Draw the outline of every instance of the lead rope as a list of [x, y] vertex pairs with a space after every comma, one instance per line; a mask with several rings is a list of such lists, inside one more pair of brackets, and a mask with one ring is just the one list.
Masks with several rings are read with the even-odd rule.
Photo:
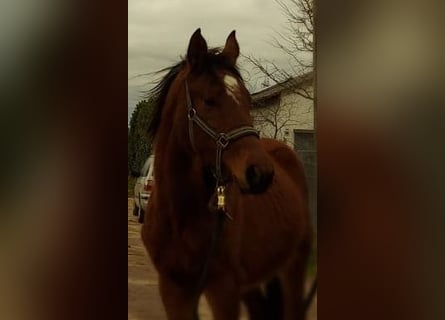
[[216, 219], [214, 223], [214, 227], [211, 238], [208, 252], [203, 265], [196, 289], [196, 296], [195, 315], [196, 319], [199, 320], [198, 314], [198, 310], [199, 298], [205, 287], [209, 269], [210, 263], [216, 255], [217, 249], [217, 245], [220, 241], [222, 233], [224, 223], [225, 219], [225, 214], [217, 213], [216, 215]]
[[218, 133], [211, 128], [205, 121], [200, 118], [192, 104], [187, 79], [185, 83], [189, 137], [192, 148], [196, 153], [196, 148], [194, 142], [193, 124], [195, 123], [216, 142], [215, 174], [216, 184], [216, 193], [217, 205], [215, 211], [217, 217], [214, 224], [214, 229], [211, 236], [209, 249], [205, 258], [197, 285], [196, 290], [196, 303], [194, 313], [195, 320], [199, 320], [198, 311], [199, 298], [206, 285], [210, 263], [216, 254], [217, 250], [217, 245], [220, 241], [222, 233], [225, 217], [234, 220], [226, 210], [225, 191], [225, 183], [222, 172], [222, 158], [223, 152], [232, 141], [249, 135], [253, 135], [259, 138], [259, 131], [249, 126], [244, 126], [233, 130], [228, 133]]

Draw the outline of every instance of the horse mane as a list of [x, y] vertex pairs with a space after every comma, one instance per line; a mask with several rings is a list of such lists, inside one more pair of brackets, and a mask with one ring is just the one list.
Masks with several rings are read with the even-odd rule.
[[153, 88], [147, 93], [148, 97], [153, 99], [155, 105], [151, 115], [147, 130], [149, 137], [154, 138], [158, 129], [161, 119], [162, 107], [164, 104], [171, 85], [182, 68], [185, 60], [180, 61], [172, 66], [164, 68], [154, 73], [157, 74], [167, 72], [167, 74], [159, 80]]
[[[183, 59], [177, 63], [171, 66], [155, 72], [154, 74], [158, 74], [166, 72], [166, 75], [156, 82], [154, 87], [148, 91], [147, 96], [150, 98], [154, 99], [155, 106], [148, 125], [147, 132], [152, 139], [156, 136], [161, 120], [162, 108], [166, 100], [170, 87], [182, 68], [183, 68], [187, 60]], [[239, 69], [235, 66], [231, 65], [229, 61], [221, 54], [221, 48], [211, 48], [203, 58], [200, 68], [196, 70], [198, 74], [207, 73], [215, 73], [216, 70], [227, 70], [233, 73], [241, 79], [242, 79]]]

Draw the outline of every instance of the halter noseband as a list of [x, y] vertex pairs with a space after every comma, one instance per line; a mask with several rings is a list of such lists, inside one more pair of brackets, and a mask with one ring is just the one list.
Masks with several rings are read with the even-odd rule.
[[197, 113], [196, 109], [193, 107], [191, 99], [187, 80], [185, 80], [185, 86], [187, 107], [187, 111], [189, 122], [188, 128], [190, 141], [193, 149], [195, 150], [193, 130], [193, 125], [194, 123], [215, 141], [216, 145], [216, 154], [215, 177], [217, 181], [217, 186], [222, 185], [224, 181], [221, 167], [223, 150], [226, 149], [229, 144], [235, 140], [246, 136], [253, 135], [259, 138], [259, 132], [251, 126], [242, 126], [227, 133], [219, 133], [212, 129]]

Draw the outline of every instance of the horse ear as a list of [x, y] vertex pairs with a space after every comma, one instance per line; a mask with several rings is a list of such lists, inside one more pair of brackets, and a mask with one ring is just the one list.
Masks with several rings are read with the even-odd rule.
[[235, 32], [236, 34], [235, 30], [233, 30], [228, 37], [224, 48], [221, 54], [226, 57], [230, 64], [234, 66], [239, 55], [239, 46], [236, 37]]
[[198, 28], [193, 34], [190, 39], [187, 54], [187, 60], [190, 64], [192, 67], [196, 67], [202, 59], [207, 52], [208, 49], [207, 44], [204, 38], [202, 37], [200, 28]]

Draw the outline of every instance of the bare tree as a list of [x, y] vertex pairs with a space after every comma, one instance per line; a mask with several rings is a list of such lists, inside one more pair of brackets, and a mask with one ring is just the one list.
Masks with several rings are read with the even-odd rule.
[[[286, 18], [286, 23], [282, 32], [276, 32], [271, 44], [282, 52], [287, 58], [287, 64], [282, 66], [273, 61], [251, 55], [244, 55], [245, 59], [253, 65], [255, 71], [264, 77], [266, 83], [273, 82], [277, 84], [252, 96], [254, 106], [251, 111], [255, 126], [260, 130], [263, 136], [285, 141], [286, 143], [293, 142], [292, 149], [297, 150], [304, 166], [309, 190], [309, 204], [312, 214], [312, 220], [316, 223], [317, 204], [316, 200], [317, 188], [316, 145], [314, 132], [297, 132], [292, 128], [315, 128], [314, 113], [315, 113], [314, 96], [315, 85], [313, 85], [315, 66], [313, 56], [315, 47], [314, 40], [314, 0], [275, 0]], [[294, 131], [286, 134], [286, 129]]]
[[251, 112], [255, 127], [259, 129], [264, 137], [287, 141], [287, 138], [284, 132], [285, 128], [303, 126], [307, 124], [304, 120], [308, 118], [303, 115], [311, 114], [313, 111], [310, 104], [304, 108], [292, 108], [290, 102], [276, 101], [275, 103], [262, 106], [261, 103], [257, 103], [257, 105]]
[[283, 134], [282, 129], [287, 126], [293, 125], [295, 121], [291, 117], [290, 110], [286, 110], [278, 105], [280, 104], [274, 104], [273, 106], [265, 108], [261, 108], [255, 109], [253, 113], [253, 117], [254, 123], [259, 130], [264, 134], [262, 135], [270, 138], [283, 140]]
[[287, 57], [287, 67], [280, 67], [273, 61], [251, 55], [244, 55], [245, 59], [252, 64], [257, 71], [268, 79], [278, 84], [282, 84], [288, 88], [295, 88], [295, 92], [305, 98], [313, 100], [314, 98], [312, 90], [308, 90], [306, 86], [299, 87], [295, 85], [294, 80], [297, 76], [300, 83], [302, 77], [313, 78], [313, 72], [314, 66], [313, 62], [314, 42], [314, 7], [313, 0], [275, 0], [286, 18], [286, 23], [283, 31], [276, 33], [272, 40], [271, 44], [283, 52]]

